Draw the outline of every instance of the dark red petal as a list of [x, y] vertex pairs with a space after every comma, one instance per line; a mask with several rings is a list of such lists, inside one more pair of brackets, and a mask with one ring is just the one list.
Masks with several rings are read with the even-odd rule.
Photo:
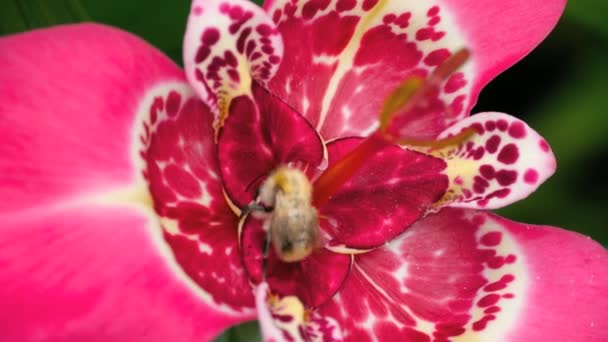
[[[444, 161], [395, 146], [389, 146], [369, 160], [329, 201], [326, 205], [319, 209], [323, 229], [336, 238], [335, 243], [342, 244], [352, 248], [364, 249], [376, 247], [396, 237], [427, 212], [431, 205], [442, 197], [448, 186], [448, 179], [443, 173], [446, 165]], [[334, 141], [328, 144], [329, 164], [331, 165], [355, 148], [363, 139], [348, 138]]]
[[155, 112], [156, 122], [147, 122], [150, 134], [141, 152], [146, 158], [146, 175], [154, 202], [154, 208], [159, 216], [165, 239], [172, 251], [175, 259], [185, 273], [217, 302], [237, 309], [253, 306], [253, 296], [238, 253], [237, 238], [237, 217], [226, 204], [219, 174], [212, 124], [213, 116], [208, 107], [195, 97], [191, 89], [170, 88], [160, 90], [150, 98], [150, 110]]
[[[316, 307], [326, 302], [339, 290], [350, 271], [351, 255], [337, 254], [322, 248], [317, 249], [308, 257], [301, 262], [289, 263], [282, 262], [276, 255], [272, 246], [270, 246], [267, 260], [266, 279], [272, 291], [283, 296], [294, 295], [308, 307]], [[247, 217], [241, 235], [241, 253], [245, 267], [252, 280], [256, 283], [261, 282], [263, 277], [263, 247], [267, 234], [263, 227], [263, 220]]]
[[[605, 266], [608, 259], [608, 252], [601, 246], [580, 235], [555, 228], [526, 225], [506, 220], [490, 213], [458, 209], [442, 209], [439, 213], [431, 215], [413, 225], [408, 232], [385, 247], [356, 256], [352, 272], [336, 299], [322, 308], [319, 314], [337, 319], [348, 341], [368, 340], [371, 335], [418, 341], [458, 341], [455, 337], [485, 341], [492, 341], [502, 338], [507, 341], [604, 341], [608, 336], [608, 325], [603, 318], [608, 308], [608, 270]], [[365, 322], [373, 322], [368, 329], [359, 328]]]
[[297, 163], [314, 167], [320, 164], [323, 158], [323, 145], [321, 139], [311, 126], [302, 116], [258, 84], [254, 84], [253, 91], [255, 102], [249, 96], [242, 96], [233, 100], [230, 107], [230, 114], [219, 134], [218, 143], [218, 151], [222, 177], [226, 191], [235, 204], [241, 207], [251, 202], [254, 198], [257, 189], [261, 183], [271, 171], [279, 166], [289, 163]]

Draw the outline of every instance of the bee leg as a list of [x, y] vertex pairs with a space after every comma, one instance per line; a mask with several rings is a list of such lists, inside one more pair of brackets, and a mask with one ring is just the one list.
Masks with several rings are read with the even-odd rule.
[[270, 238], [270, 231], [268, 231], [264, 242], [263, 251], [263, 256], [262, 273], [264, 280], [266, 276], [266, 274], [268, 257], [271, 239]]

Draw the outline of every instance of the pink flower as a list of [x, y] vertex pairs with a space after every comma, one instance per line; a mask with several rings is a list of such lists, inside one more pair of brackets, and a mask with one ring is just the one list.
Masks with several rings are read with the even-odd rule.
[[[555, 160], [547, 142], [523, 122], [500, 112], [468, 115], [483, 85], [525, 55], [547, 35], [563, 10], [565, 1], [490, 1], [448, 0], [425, 6], [413, 1], [363, 0], [268, 1], [263, 11], [245, 0], [193, 0], [184, 46], [185, 73], [144, 41], [113, 28], [90, 24], [63, 26], [0, 38], [0, 248], [0, 340], [18, 341], [41, 340], [209, 340], [231, 325], [260, 317], [266, 339], [365, 341], [369, 340], [456, 341], [467, 339], [519, 341], [607, 341], [608, 252], [589, 238], [564, 230], [512, 222], [482, 210], [502, 207], [529, 195], [555, 171]], [[302, 169], [314, 181], [314, 201], [322, 230], [322, 245], [301, 262], [283, 263], [272, 249], [263, 271], [264, 220], [238, 217], [269, 173], [285, 163]], [[462, 48], [469, 49], [472, 58], [406, 115], [397, 115], [384, 133], [400, 139], [405, 148], [365, 138], [377, 130], [384, 101], [404, 80], [428, 76]], [[326, 182], [319, 180], [349, 155], [357, 155], [362, 165]], [[351, 152], [366, 144], [375, 146], [368, 155]], [[331, 191], [336, 178], [345, 181]]]

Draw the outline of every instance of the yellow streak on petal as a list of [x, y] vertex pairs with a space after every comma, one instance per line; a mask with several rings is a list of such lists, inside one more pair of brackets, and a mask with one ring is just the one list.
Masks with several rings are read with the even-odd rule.
[[433, 205], [434, 208], [439, 208], [449, 203], [454, 201], [455, 197], [462, 195], [462, 188], [472, 189], [473, 185], [473, 176], [478, 173], [479, 163], [473, 160], [462, 159], [458, 158], [459, 159], [449, 159], [445, 160], [447, 164], [446, 170], [443, 172], [448, 176], [449, 182], [449, 188], [442, 198]]
[[338, 90], [340, 81], [341, 81], [346, 73], [352, 69], [355, 55], [360, 45], [361, 39], [371, 26], [374, 20], [378, 18], [382, 14], [382, 10], [386, 7], [388, 0], [381, 0], [369, 11], [366, 14], [357, 26], [348, 44], [341, 53], [338, 61], [338, 65], [329, 83], [322, 102], [321, 112], [320, 115], [316, 130], [320, 131], [328, 114], [330, 104], [335, 95]]
[[147, 209], [153, 210], [153, 199], [146, 184], [141, 183], [105, 193], [97, 197], [97, 202], [104, 204], [128, 204], [141, 206]]
[[252, 79], [249, 68], [250, 66], [245, 56], [239, 56], [237, 69], [239, 76], [239, 82], [233, 82], [226, 71], [223, 76], [225, 82], [223, 87], [219, 90], [217, 95], [218, 99], [218, 103], [219, 115], [215, 123], [214, 127], [216, 130], [216, 138], [220, 128], [222, 127], [229, 114], [229, 110], [232, 99], [242, 95], [247, 95], [252, 97], [251, 87], [252, 83]]

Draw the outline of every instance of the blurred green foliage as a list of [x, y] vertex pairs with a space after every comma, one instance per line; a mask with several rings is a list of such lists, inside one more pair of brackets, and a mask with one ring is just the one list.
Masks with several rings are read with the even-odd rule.
[[[608, 246], [608, 133], [608, 94], [608, 3], [604, 0], [577, 0], [569, 3], [563, 18], [549, 38], [521, 62], [501, 75], [484, 90], [474, 111], [503, 111], [520, 117], [541, 133], [551, 144], [558, 160], [558, 173], [528, 199], [499, 211], [504, 216], [525, 222], [554, 225], [578, 231], [590, 236]], [[181, 41], [190, 0], [158, 0], [136, 1], [114, 0], [3, 0], [0, 4], [0, 34], [8, 34], [58, 24], [85, 21], [95, 21], [119, 27], [137, 34], [156, 46], [181, 65]], [[254, 321], [227, 332], [216, 341], [259, 341], [257, 326]]]

